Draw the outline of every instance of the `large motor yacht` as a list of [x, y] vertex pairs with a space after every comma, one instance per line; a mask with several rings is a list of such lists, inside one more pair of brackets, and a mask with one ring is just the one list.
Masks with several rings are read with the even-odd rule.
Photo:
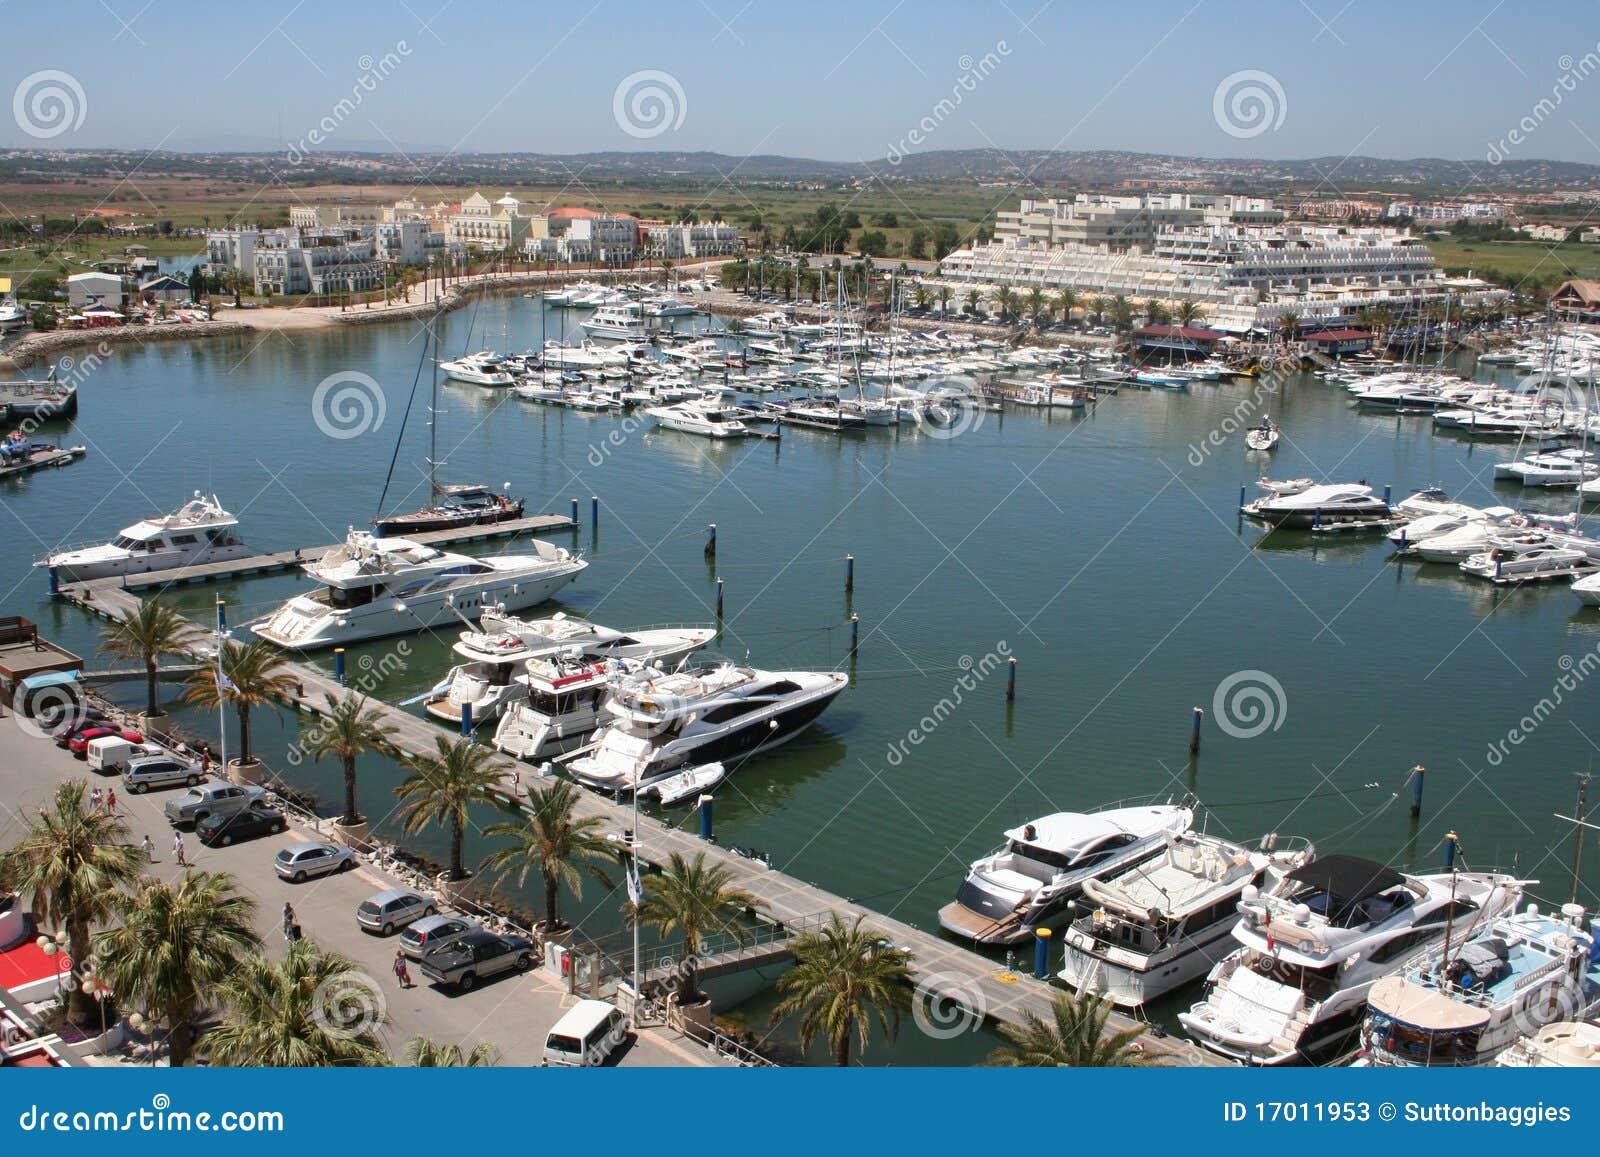
[[496, 749], [529, 762], [545, 761], [574, 750], [611, 718], [603, 709], [614, 688], [625, 683], [643, 683], [663, 676], [661, 669], [637, 660], [613, 659], [602, 661], [589, 660], [573, 649], [562, 653], [529, 660], [514, 682], [516, 694], [503, 711], [493, 739]]
[[112, 541], [100, 545], [56, 551], [34, 565], [53, 570], [62, 581], [74, 582], [233, 560], [249, 556], [252, 552], [236, 535], [237, 519], [224, 509], [217, 496], [204, 497], [198, 490], [187, 503], [173, 513], [142, 520], [124, 528]]
[[581, 327], [588, 333], [596, 337], [641, 341], [648, 340], [655, 328], [652, 318], [647, 315], [643, 305], [632, 301], [601, 306], [588, 318], [581, 322]]
[[714, 625], [691, 625], [624, 632], [559, 613], [548, 618], [528, 620], [514, 617], [497, 608], [483, 611], [479, 630], [464, 630], [452, 650], [465, 661], [452, 667], [440, 684], [423, 700], [428, 714], [453, 725], [459, 725], [465, 707], [471, 709], [470, 721], [484, 723], [500, 715], [505, 705], [521, 697], [525, 690], [515, 677], [527, 661], [570, 652], [592, 659], [625, 659], [657, 663], [670, 669], [688, 655], [705, 646], [716, 636]]
[[441, 624], [476, 620], [486, 608], [520, 609], [543, 603], [578, 576], [588, 564], [563, 548], [535, 540], [528, 543], [532, 553], [475, 557], [441, 551], [411, 540], [382, 538], [351, 528], [344, 543], [302, 568], [323, 589], [294, 597], [270, 615], [249, 625], [259, 636], [286, 648], [313, 649], [429, 628]]
[[618, 688], [606, 706], [611, 718], [596, 737], [594, 749], [572, 762], [569, 773], [581, 782], [609, 791], [633, 792], [692, 766], [714, 762], [729, 763], [789, 740], [817, 718], [849, 682], [842, 672], [766, 671], [721, 661], [665, 675], [644, 685], [630, 684]]
[[1280, 842], [1276, 834], [1266, 836], [1256, 851], [1218, 837], [1191, 832], [1170, 836], [1161, 855], [1103, 879], [1085, 880], [1082, 905], [1092, 910], [1073, 921], [1063, 937], [1065, 956], [1060, 978], [1079, 991], [1098, 992], [1121, 1007], [1138, 1007], [1200, 977], [1236, 946], [1231, 934], [1241, 895], [1277, 891], [1291, 871], [1310, 861], [1314, 850], [1305, 841]]
[[1592, 932], [1584, 929], [1584, 908], [1568, 904], [1558, 917], [1541, 913], [1537, 907], [1485, 923], [1460, 923], [1441, 949], [1402, 974], [1388, 976], [1373, 984], [1361, 1036], [1363, 1061], [1372, 1066], [1457, 1067], [1491, 1064], [1530, 1027], [1589, 1016], [1600, 1007], [1600, 965]]
[[1287, 888], [1240, 899], [1241, 916], [1232, 933], [1239, 946], [1210, 971], [1205, 997], [1178, 1018], [1191, 1037], [1208, 1050], [1235, 1061], [1255, 1065], [1281, 1065], [1327, 1058], [1346, 1046], [1361, 1023], [1373, 983], [1403, 968], [1409, 959], [1443, 942], [1448, 926], [1463, 929], [1474, 921], [1486, 922], [1513, 911], [1521, 899], [1523, 883], [1503, 874], [1462, 872], [1409, 877], [1381, 864], [1353, 856], [1335, 855], [1318, 859], [1290, 873]]
[[439, 362], [439, 368], [449, 379], [466, 384], [499, 388], [515, 385], [515, 377], [506, 364], [506, 359], [489, 351], [485, 351], [452, 360]]
[[1362, 484], [1320, 484], [1290, 493], [1276, 491], [1240, 509], [1244, 515], [1270, 524], [1287, 528], [1305, 528], [1355, 523], [1381, 523], [1393, 517], [1393, 510], [1384, 500], [1373, 495], [1370, 487]]
[[1005, 846], [973, 863], [954, 901], [937, 913], [941, 926], [956, 935], [985, 944], [1015, 943], [1031, 936], [1036, 928], [1045, 927], [1081, 895], [1085, 880], [1107, 876], [1160, 855], [1170, 837], [1190, 829], [1195, 815], [1190, 807], [1169, 804], [1108, 809], [1092, 813], [1053, 813], [1007, 831]]
[[649, 407], [645, 412], [655, 419], [660, 427], [720, 440], [743, 438], [756, 433], [744, 421], [745, 414], [739, 408], [711, 403], [690, 401], [668, 406]]

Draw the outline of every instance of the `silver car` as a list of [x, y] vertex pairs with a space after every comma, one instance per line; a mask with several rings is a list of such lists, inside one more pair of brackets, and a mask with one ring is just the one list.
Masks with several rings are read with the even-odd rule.
[[173, 826], [196, 823], [210, 816], [230, 816], [248, 808], [254, 801], [265, 799], [266, 788], [254, 785], [238, 785], [223, 781], [210, 781], [193, 787], [166, 802], [163, 813]]
[[431, 952], [467, 933], [481, 930], [478, 924], [464, 917], [441, 915], [423, 916], [408, 925], [401, 934], [398, 943], [400, 950], [413, 960], [420, 960]]
[[277, 874], [283, 879], [299, 883], [309, 878], [352, 869], [356, 866], [355, 855], [350, 849], [336, 844], [313, 842], [303, 842], [288, 846], [277, 853], [273, 864]]
[[380, 933], [385, 936], [392, 935], [396, 929], [403, 927], [421, 918], [435, 915], [438, 911], [431, 900], [412, 891], [397, 888], [381, 891], [358, 905], [356, 916], [358, 924], [366, 931]]

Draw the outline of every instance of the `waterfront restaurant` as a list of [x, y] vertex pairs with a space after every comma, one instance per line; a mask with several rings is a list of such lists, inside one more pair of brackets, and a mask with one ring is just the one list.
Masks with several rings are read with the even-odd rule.
[[1337, 357], [1347, 354], [1365, 352], [1372, 347], [1372, 335], [1368, 331], [1356, 329], [1332, 329], [1303, 335], [1301, 340], [1313, 349], [1330, 356]]
[[1208, 355], [1213, 352], [1216, 343], [1225, 337], [1224, 333], [1215, 330], [1179, 325], [1147, 325], [1134, 330], [1133, 341], [1141, 350], [1164, 350], [1190, 354]]

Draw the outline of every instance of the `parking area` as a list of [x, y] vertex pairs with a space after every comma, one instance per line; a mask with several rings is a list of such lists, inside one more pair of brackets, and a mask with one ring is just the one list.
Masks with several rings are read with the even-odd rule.
[[[189, 863], [207, 871], [233, 873], [241, 889], [257, 900], [259, 928], [269, 954], [280, 958], [286, 950], [281, 911], [286, 900], [292, 903], [305, 936], [354, 960], [383, 994], [391, 1022], [384, 1031], [391, 1052], [402, 1059], [406, 1042], [417, 1034], [469, 1048], [487, 1042], [500, 1048], [504, 1065], [539, 1065], [546, 1032], [577, 999], [566, 995], [559, 981], [539, 969], [488, 980], [469, 993], [451, 992], [431, 986], [412, 964], [413, 989], [401, 989], [391, 969], [400, 938], [374, 935], [361, 930], [356, 921], [356, 907], [374, 893], [395, 885], [362, 864], [347, 872], [294, 884], [278, 879], [272, 862], [279, 848], [316, 835], [292, 824], [287, 834], [262, 836], [226, 847], [206, 848], [191, 829], [182, 832]], [[0, 847], [11, 847], [26, 831], [27, 816], [46, 803], [58, 784], [70, 778], [84, 778], [91, 786], [116, 787], [118, 809], [129, 823], [136, 845], [148, 833], [155, 848], [150, 873], [171, 880], [181, 873], [174, 854], [173, 830], [161, 812], [173, 789], [126, 794], [119, 779], [98, 774], [49, 741], [25, 734], [9, 717], [0, 720]], [[721, 1060], [666, 1029], [648, 1030], [615, 1055], [614, 1062], [625, 1066], [715, 1065]]]

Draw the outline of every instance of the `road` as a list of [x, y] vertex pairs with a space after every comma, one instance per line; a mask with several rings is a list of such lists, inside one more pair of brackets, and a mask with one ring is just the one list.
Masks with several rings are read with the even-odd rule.
[[[412, 964], [414, 988], [401, 990], [391, 970], [397, 943], [362, 931], [355, 922], [355, 907], [372, 893], [393, 885], [364, 865], [351, 872], [295, 885], [278, 879], [271, 864], [277, 850], [296, 839], [312, 837], [310, 831], [292, 828], [289, 833], [216, 849], [204, 847], [191, 830], [183, 833], [189, 863], [210, 872], [232, 872], [240, 888], [258, 902], [258, 929], [271, 956], [281, 957], [287, 948], [280, 921], [284, 901], [292, 901], [305, 935], [353, 960], [381, 995], [391, 1022], [382, 1032], [392, 1054], [402, 1058], [406, 1042], [418, 1034], [461, 1045], [465, 1052], [481, 1042], [497, 1046], [504, 1065], [539, 1065], [545, 1033], [576, 998], [566, 996], [560, 981], [540, 968], [526, 975], [511, 974], [462, 995], [432, 987]], [[155, 862], [148, 869], [156, 877], [174, 881], [181, 873], [173, 853], [173, 832], [161, 811], [169, 792], [156, 790], [142, 796], [126, 795], [119, 779], [103, 777], [49, 741], [23, 733], [7, 711], [0, 721], [0, 849], [15, 845], [28, 826], [27, 817], [48, 802], [57, 785], [71, 778], [85, 779], [91, 786], [115, 786], [119, 810], [130, 826], [135, 844], [149, 833], [155, 848]], [[668, 1029], [648, 1029], [614, 1055], [613, 1062], [626, 1067], [712, 1065], [724, 1062]]]

